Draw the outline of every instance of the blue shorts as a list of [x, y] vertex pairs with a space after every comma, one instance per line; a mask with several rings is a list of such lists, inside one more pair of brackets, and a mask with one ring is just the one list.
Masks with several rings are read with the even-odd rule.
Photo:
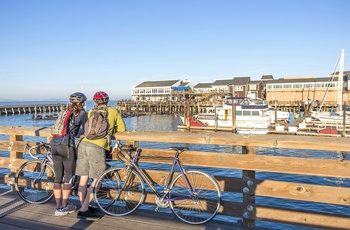
[[97, 179], [100, 174], [106, 169], [106, 164], [105, 149], [97, 145], [84, 141], [82, 141], [79, 146], [78, 149], [77, 160], [76, 175], [83, 176], [88, 176], [93, 179]]

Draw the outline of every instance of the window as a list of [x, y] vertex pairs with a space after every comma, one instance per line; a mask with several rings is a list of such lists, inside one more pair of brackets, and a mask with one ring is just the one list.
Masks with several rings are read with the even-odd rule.
[[312, 83], [306, 83], [308, 84], [304, 84], [304, 88], [313, 88], [314, 86], [314, 84]]
[[235, 86], [234, 89], [236, 91], [243, 91], [243, 86]]
[[278, 84], [280, 85], [273, 85], [273, 88], [276, 89], [281, 89], [282, 87], [282, 85]]
[[255, 85], [249, 85], [249, 89], [252, 90], [257, 90], [257, 86]]
[[252, 111], [252, 116], [260, 116], [259, 111]]
[[251, 111], [243, 111], [243, 116], [251, 116]]

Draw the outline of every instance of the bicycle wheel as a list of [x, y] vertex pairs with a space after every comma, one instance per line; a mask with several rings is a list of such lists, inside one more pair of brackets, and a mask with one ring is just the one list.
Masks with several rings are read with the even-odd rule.
[[23, 200], [29, 203], [36, 204], [42, 204], [50, 200], [54, 195], [53, 191], [53, 187], [55, 175], [53, 167], [50, 163], [46, 163], [46, 167], [43, 167], [43, 162], [39, 160], [33, 160], [25, 163], [20, 167], [15, 176], [15, 187], [18, 194]]
[[201, 224], [205, 223], [214, 218], [219, 210], [221, 201], [221, 192], [219, 187], [217, 183], [209, 174], [199, 171], [191, 170], [193, 171], [187, 171], [186, 174], [189, 184], [193, 191], [193, 195], [191, 195], [185, 179], [182, 174], [177, 175], [171, 184], [170, 188], [171, 190], [169, 196], [170, 200], [170, 207], [174, 214], [180, 219], [184, 222], [191, 224]]
[[122, 216], [127, 215], [131, 213], [137, 209], [143, 202], [145, 198], [145, 186], [143, 181], [138, 173], [132, 170], [128, 170], [125, 168], [110, 168], [102, 173], [100, 177], [97, 180], [94, 189], [94, 198], [96, 203], [101, 211], [108, 215], [113, 216]]

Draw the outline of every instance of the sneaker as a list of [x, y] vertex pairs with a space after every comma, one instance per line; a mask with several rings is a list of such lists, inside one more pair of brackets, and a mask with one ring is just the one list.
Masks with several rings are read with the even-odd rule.
[[78, 211], [77, 217], [81, 219], [84, 219], [89, 220], [89, 219], [93, 220], [98, 218], [98, 216], [97, 216], [89, 210], [85, 211]]
[[77, 209], [78, 208], [74, 205], [70, 203], [69, 202], [65, 208], [60, 208], [60, 211], [64, 213], [63, 215], [65, 215], [75, 212]]
[[89, 206], [88, 209], [92, 214], [96, 214], [94, 213], [97, 212], [99, 209], [95, 207], [91, 206]]
[[62, 213], [62, 208], [56, 208], [54, 215], [55, 216], [61, 216], [65, 215], [63, 211]]

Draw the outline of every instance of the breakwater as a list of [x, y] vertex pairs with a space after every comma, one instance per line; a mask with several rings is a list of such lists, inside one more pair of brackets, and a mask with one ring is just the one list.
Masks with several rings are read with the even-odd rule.
[[7, 115], [23, 114], [27, 114], [46, 113], [59, 112], [68, 105], [64, 104], [36, 104], [34, 105], [10, 105], [0, 106], [0, 116]]

